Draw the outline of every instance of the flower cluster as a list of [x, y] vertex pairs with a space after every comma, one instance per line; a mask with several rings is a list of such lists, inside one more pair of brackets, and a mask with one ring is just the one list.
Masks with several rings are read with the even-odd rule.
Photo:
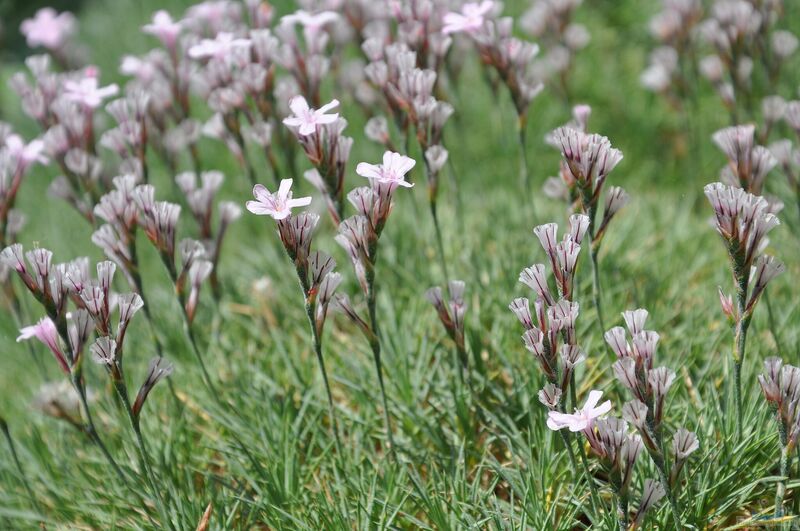
[[[568, 125], [554, 130], [548, 138], [551, 143], [561, 151], [562, 157], [560, 176], [564, 184], [566, 195], [573, 204], [575, 208], [589, 217], [589, 232], [594, 252], [599, 245], [612, 218], [628, 201], [628, 194], [619, 187], [611, 187], [605, 197], [605, 205], [600, 223], [596, 223], [603, 186], [608, 175], [623, 158], [622, 152], [612, 146], [608, 138], [597, 134], [592, 134]], [[583, 105], [575, 109], [576, 124], [586, 124], [590, 110]]]
[[[45, 165], [48, 161], [44, 154], [44, 142], [40, 139], [35, 139], [26, 143], [20, 136], [14, 133], [8, 124], [0, 123], [0, 245], [4, 246], [14, 242], [25, 221], [23, 213], [15, 208], [17, 195], [22, 184], [32, 165], [39, 163]], [[4, 276], [0, 271], [0, 280]]]
[[705, 193], [714, 211], [716, 228], [725, 243], [731, 262], [737, 297], [737, 308], [733, 306], [731, 299], [720, 292], [725, 314], [735, 323], [749, 322], [756, 304], [767, 285], [773, 278], [784, 271], [785, 267], [778, 259], [762, 253], [768, 242], [766, 234], [779, 224], [778, 218], [770, 212], [769, 203], [762, 197], [756, 196], [740, 188], [728, 186], [721, 183], [713, 183], [705, 186]]
[[699, 66], [700, 72], [713, 86], [726, 106], [730, 109], [735, 120], [738, 112], [737, 106], [746, 106], [746, 102], [753, 97], [753, 80], [757, 71], [773, 84], [779, 79], [781, 71], [787, 60], [798, 48], [798, 39], [791, 32], [776, 29], [776, 23], [781, 17], [779, 4], [767, 2], [762, 5], [745, 0], [715, 0], [706, 19], [701, 22], [698, 29], [702, 39], [712, 48], [713, 53], [702, 58]]
[[635, 464], [643, 449], [641, 436], [629, 433], [627, 421], [614, 417], [604, 417], [613, 408], [610, 400], [598, 405], [603, 393], [597, 390], [591, 390], [582, 408], [576, 408], [574, 413], [568, 414], [552, 410], [548, 413], [547, 427], [556, 431], [566, 428], [571, 432], [580, 432], [585, 438], [593, 455], [597, 457], [606, 474], [608, 484], [615, 496], [617, 505], [616, 516], [620, 530], [629, 529], [632, 524], [640, 525], [648, 511], [654, 507], [666, 493], [661, 484], [650, 479], [645, 480], [637, 510], [632, 519], [629, 513], [630, 492]]
[[[657, 332], [645, 329], [645, 323], [649, 314], [644, 308], [622, 313], [631, 339], [629, 343], [625, 328], [618, 326], [606, 332], [605, 339], [618, 358], [613, 367], [615, 377], [635, 398], [624, 405], [622, 410], [623, 418], [635, 426], [660, 475], [665, 491], [669, 498], [676, 519], [679, 513], [673, 492], [679, 485], [680, 474], [690, 454], [699, 449], [699, 443], [695, 434], [682, 427], [675, 431], [670, 453], [665, 455], [663, 441], [664, 402], [667, 394], [675, 380], [675, 372], [666, 367], [653, 367], [659, 336]], [[671, 461], [671, 466], [667, 461], [667, 456]]]
[[533, 291], [536, 297], [532, 314], [529, 299], [523, 297], [514, 299], [508, 307], [523, 325], [525, 331], [522, 337], [525, 348], [534, 355], [548, 383], [539, 394], [540, 401], [550, 410], [563, 411], [560, 398], [574, 391], [573, 376], [575, 367], [585, 360], [585, 355], [578, 346], [575, 326], [580, 308], [578, 303], [572, 300], [574, 274], [581, 242], [588, 226], [588, 219], [583, 215], [573, 215], [570, 220], [570, 230], [564, 236], [561, 242], [557, 242], [557, 224], [551, 223], [536, 227], [534, 231], [550, 261], [551, 274], [556, 284], [556, 295], [551, 291], [545, 264], [535, 264], [522, 270], [519, 280]]
[[311, 109], [303, 96], [295, 96], [288, 103], [293, 114], [283, 120], [283, 124], [290, 128], [306, 154], [314, 169], [305, 172], [305, 178], [315, 186], [325, 199], [330, 215], [337, 226], [344, 217], [344, 179], [353, 139], [342, 134], [348, 122], [335, 113], [327, 114], [339, 105], [338, 101], [334, 100], [318, 109]]
[[647, 89], [662, 94], [675, 108], [681, 108], [693, 89], [692, 82], [688, 71], [691, 54], [695, 53], [696, 44], [694, 34], [694, 30], [703, 16], [702, 3], [698, 0], [663, 0], [662, 10], [652, 17], [649, 24], [651, 34], [661, 45], [650, 54], [648, 66], [640, 77], [641, 84]]
[[[800, 433], [800, 387], [800, 368], [786, 364], [779, 358], [775, 357], [765, 359], [764, 366], [765, 372], [757, 377], [766, 401], [770, 406], [778, 426], [779, 440], [781, 447], [780, 476], [788, 477], [790, 456], [795, 451]], [[775, 514], [776, 518], [783, 516], [783, 499], [785, 492], [785, 484], [782, 479], [778, 484], [776, 493]]]
[[[0, 260], [15, 271], [35, 299], [40, 303], [46, 315], [35, 324], [21, 329], [17, 341], [35, 338], [50, 350], [62, 371], [68, 376], [80, 403], [80, 413], [74, 411], [74, 406], [67, 407], [61, 399], [52, 398], [41, 405], [49, 414], [65, 420], [84, 432], [100, 449], [123, 482], [128, 480], [109, 452], [99, 435], [91, 413], [84, 374], [83, 358], [88, 345], [93, 360], [106, 368], [113, 386], [129, 418], [135, 434], [143, 471], [160, 506], [160, 495], [156, 490], [139, 424], [142, 408], [155, 383], [172, 373], [172, 366], [159, 356], [151, 362], [151, 369], [137, 393], [135, 409], [131, 404], [123, 367], [123, 347], [129, 325], [133, 317], [143, 306], [143, 301], [137, 293], [117, 294], [112, 291], [113, 278], [116, 268], [114, 262], [106, 261], [96, 264], [96, 279], [89, 274], [89, 258], [80, 258], [68, 263], [52, 264], [52, 252], [38, 247], [24, 254], [21, 244], [13, 244], [0, 252]], [[92, 336], [96, 331], [97, 339], [89, 346]], [[147, 505], [142, 501], [145, 511], [149, 512]], [[116, 320], [112, 317], [115, 312], [119, 315]]]
[[739, 187], [754, 195], [762, 195], [765, 178], [770, 171], [777, 165], [777, 161], [768, 148], [755, 144], [755, 125], [739, 125], [725, 128], [715, 132], [712, 138], [714, 142], [727, 157], [728, 163], [719, 174], [722, 182], [735, 187]]
[[[436, 32], [425, 34], [441, 46], [432, 50], [436, 57], [430, 68], [420, 68], [418, 64], [430, 64], [423, 52], [413, 47], [419, 43], [394, 42], [386, 47], [378, 38], [374, 37], [364, 42], [362, 48], [371, 62], [365, 67], [367, 77], [383, 96], [398, 128], [404, 136], [406, 146], [413, 133], [423, 155], [427, 179], [429, 204], [438, 235], [440, 231], [436, 208], [439, 186], [439, 175], [449, 156], [443, 140], [444, 126], [455, 110], [451, 104], [436, 97], [440, 75], [435, 66], [440, 65], [450, 45], [451, 39]], [[369, 135], [390, 149], [392, 145], [388, 132], [388, 127], [382, 126], [379, 133]], [[429, 29], [434, 19], [427, 15], [420, 24]], [[398, 17], [410, 17], [409, 13], [400, 10]], [[377, 123], [373, 117], [373, 128]], [[406, 24], [411, 19], [405, 18]]]
[[585, 26], [573, 21], [575, 12], [583, 0], [536, 0], [520, 19], [520, 25], [524, 31], [539, 41], [543, 48], [542, 57], [536, 59], [533, 68], [540, 78], [549, 80], [566, 102], [570, 99], [570, 89], [569, 78], [576, 54], [589, 44], [590, 34]]
[[522, 128], [526, 121], [528, 108], [532, 100], [542, 90], [542, 83], [533, 77], [532, 61], [540, 49], [536, 44], [520, 40], [512, 35], [513, 20], [510, 16], [494, 20], [495, 1], [485, 0], [480, 3], [465, 3], [460, 13], [451, 12], [445, 15], [443, 32], [447, 34], [466, 33], [476, 45], [481, 61], [496, 72], [502, 83], [507, 87], [515, 107]]
[[367, 304], [368, 320], [361, 317], [345, 294], [337, 294], [334, 300], [338, 309], [361, 330], [371, 347], [383, 401], [386, 427], [390, 448], [394, 447], [387, 400], [383, 378], [381, 355], [381, 343], [378, 331], [376, 273], [379, 239], [382, 234], [392, 209], [394, 194], [398, 188], [409, 188], [414, 185], [406, 180], [406, 175], [416, 164], [415, 160], [399, 153], [386, 151], [381, 164], [359, 163], [356, 168], [356, 173], [370, 180], [370, 185], [353, 189], [348, 195], [348, 199], [358, 213], [346, 219], [339, 225], [336, 240], [345, 250], [349, 256]]
[[247, 209], [253, 214], [271, 216], [278, 224], [278, 234], [287, 254], [294, 264], [303, 294], [306, 312], [312, 332], [312, 341], [323, 378], [327, 395], [332, 425], [337, 444], [340, 445], [332, 394], [324, 361], [322, 336], [329, 306], [342, 279], [340, 274], [334, 271], [336, 264], [335, 260], [321, 251], [310, 251], [313, 234], [319, 218], [316, 214], [308, 212], [292, 215], [292, 209], [307, 206], [311, 203], [311, 197], [293, 199], [291, 190], [292, 179], [282, 180], [278, 190], [274, 193], [269, 192], [263, 185], [257, 185], [252, 192], [256, 200], [246, 202]]

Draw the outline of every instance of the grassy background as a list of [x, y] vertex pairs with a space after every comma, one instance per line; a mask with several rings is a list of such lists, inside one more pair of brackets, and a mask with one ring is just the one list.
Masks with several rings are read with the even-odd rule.
[[[179, 403], [161, 386], [149, 400], [144, 425], [177, 529], [193, 529], [208, 504], [213, 505], [212, 529], [471, 528], [572, 529], [586, 521], [587, 489], [582, 479], [573, 477], [559, 439], [544, 427], [544, 411], [535, 396], [543, 381], [519, 338], [522, 330], [506, 306], [515, 296], [528, 295], [516, 279], [521, 268], [545, 257], [530, 229], [538, 223], [567, 220], [563, 206], [543, 197], [519, 194], [513, 111], [505, 96], [495, 101], [470, 62], [447, 136], [463, 205], [463, 217], [457, 215], [454, 186], [447, 180], [439, 200], [450, 273], [467, 281], [467, 328], [473, 364], [483, 379], [480, 402], [486, 418], [481, 422], [457, 380], [452, 347], [422, 293], [441, 280], [423, 185], [401, 193], [382, 242], [378, 281], [388, 392], [401, 462], [395, 463], [382, 451], [384, 435], [372, 357], [357, 331], [339, 317], [326, 328], [326, 354], [346, 450], [336, 455], [329, 432], [324, 391], [307, 334], [300, 292], [269, 220], [246, 215], [233, 227], [220, 265], [227, 295], [216, 309], [208, 297], [199, 312], [200, 343], [229, 408], [220, 408], [207, 394], [180, 328], [179, 313], [154, 253], [145, 257], [145, 288], [176, 369], [173, 379]], [[715, 180], [724, 158], [710, 143], [709, 133], [727, 124], [727, 115], [705, 85], [686, 134], [684, 119], [638, 85], [651, 43], [646, 24], [658, 2], [598, 0], [580, 8], [578, 19], [589, 27], [593, 44], [578, 56], [573, 82], [574, 99], [594, 106], [591, 128], [608, 136], [626, 157], [609, 178], [633, 196], [608, 233], [601, 259], [607, 326], [621, 324], [620, 311], [644, 306], [651, 312], [650, 326], [663, 336], [657, 357], [680, 376], [667, 397], [666, 424], [672, 428], [682, 425], [698, 433], [702, 445], [689, 466], [689, 480], [680, 495], [685, 521], [700, 528], [724, 528], [771, 510], [778, 459], [777, 437], [755, 379], [764, 357], [778, 354], [798, 363], [798, 220], [794, 207], [785, 211], [770, 248], [790, 269], [770, 288], [782, 353], [767, 329], [765, 304], [757, 311], [745, 365], [747, 438], [735, 443], [733, 416], [726, 411], [731, 335], [719, 309], [716, 286], [731, 290], [726, 254], [708, 220], [711, 212], [702, 195], [703, 184]], [[116, 482], [98, 452], [68, 426], [35, 414], [28, 404], [43, 379], [26, 346], [14, 343], [17, 327], [7, 313], [0, 320], [0, 413], [7, 418], [48, 527], [99, 529], [148, 527], [135, 502]], [[107, 81], [121, 81], [115, 70], [122, 53], [142, 53], [156, 43], [138, 30], [158, 7], [181, 13], [185, 1], [87, 0], [80, 5], [80, 34]], [[66, 206], [44, 195], [55, 170], [36, 168], [23, 187], [19, 205], [32, 218], [20, 241], [53, 249], [59, 262], [81, 255], [102, 259], [89, 240], [90, 228]], [[579, 270], [579, 341], [590, 358], [578, 375], [581, 391], [601, 387], [619, 410], [628, 397], [612, 378], [612, 355], [605, 347], [591, 307], [589, 263]], [[531, 114], [529, 159], [536, 183], [555, 172], [559, 155], [541, 142], [544, 133], [568, 119], [568, 107], [547, 92], [535, 101]], [[38, 519], [4, 445], [0, 450], [0, 529], [34, 528]], [[97, 367], [88, 376], [101, 394], [96, 408], [106, 441], [124, 466], [135, 467], [134, 448]], [[200, 145], [204, 164], [227, 173], [222, 197], [243, 203], [249, 196], [249, 184], [218, 144], [206, 138]], [[127, 371], [135, 386], [153, 353], [144, 322], [138, 322], [129, 339]], [[362, 137], [364, 115], [349, 101], [342, 108], [356, 142], [351, 160], [377, 160], [381, 150]], [[350, 295], [357, 292], [352, 272], [325, 219], [314, 244], [337, 257]], [[36, 133], [3, 83], [1, 117], [29, 136]], [[796, 97], [796, 59], [779, 91], [786, 98]], [[1, 69], [4, 79], [19, 68], [20, 51], [11, 48]], [[645, 455], [637, 466], [637, 484], [656, 474]], [[669, 510], [664, 503], [648, 525], [668, 529]], [[176, 200], [163, 171], [156, 175], [160, 197]], [[785, 194], [783, 177], [776, 173], [768, 186], [773, 193]], [[36, 352], [47, 362], [49, 379], [61, 377], [44, 352]], [[524, 4], [508, 1], [506, 11], [520, 14]], [[193, 225], [186, 221], [178, 236], [192, 236]], [[798, 28], [796, 6], [784, 17]], [[363, 183], [351, 171], [347, 189]], [[597, 528], [614, 525], [601, 513]], [[789, 505], [797, 500], [790, 483]]]

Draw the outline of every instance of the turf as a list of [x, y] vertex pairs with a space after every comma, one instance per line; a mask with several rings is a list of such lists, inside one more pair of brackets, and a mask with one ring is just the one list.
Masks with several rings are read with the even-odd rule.
[[[519, 269], [546, 258], [530, 229], [542, 222], [566, 223], [566, 208], [534, 191], [520, 192], [512, 105], [504, 96], [494, 97], [471, 62], [453, 99], [457, 112], [446, 133], [454, 164], [439, 201], [450, 274], [467, 282], [467, 332], [476, 396], [460, 383], [454, 348], [423, 295], [426, 288], [443, 282], [423, 185], [400, 195], [382, 241], [378, 273], [378, 310], [384, 343], [387, 390], [397, 446], [396, 459], [387, 451], [379, 391], [369, 348], [355, 329], [339, 315], [326, 328], [325, 350], [344, 447], [338, 454], [331, 435], [325, 394], [307, 331], [301, 293], [269, 219], [246, 215], [234, 225], [222, 258], [223, 300], [216, 306], [206, 292], [198, 317], [199, 340], [225, 405], [208, 395], [184, 335], [166, 276], [154, 253], [145, 257], [145, 289], [169, 358], [175, 362], [174, 395], [160, 385], [148, 403], [143, 425], [175, 528], [194, 529], [210, 504], [210, 529], [464, 529], [537, 529], [614, 528], [613, 515], [592, 512], [584, 479], [573, 474], [559, 437], [545, 428], [545, 412], [535, 396], [544, 381], [520, 339], [521, 329], [507, 306], [512, 298], [528, 294], [517, 280]], [[731, 332], [718, 306], [717, 285], [733, 290], [724, 249], [709, 221], [711, 211], [701, 193], [704, 184], [715, 180], [724, 160], [708, 136], [729, 120], [707, 86], [687, 122], [637, 83], [651, 45], [645, 22], [657, 6], [635, 0], [601, 0], [579, 8], [579, 18], [592, 32], [592, 45], [577, 57], [572, 100], [593, 105], [592, 130], [606, 134], [626, 155], [609, 180], [627, 189], [633, 199], [611, 226], [600, 257], [607, 326], [622, 324], [621, 311], [644, 306], [651, 312], [649, 326], [661, 334], [658, 359], [678, 373], [666, 407], [666, 426], [685, 425], [699, 435], [701, 447], [688, 464], [688, 479], [679, 496], [684, 522], [697, 528], [749, 527], [772, 512], [778, 463], [777, 431], [755, 380], [764, 357], [778, 355], [796, 363], [800, 344], [798, 293], [800, 226], [795, 209], [786, 208], [768, 250], [787, 263], [788, 271], [769, 287], [778, 338], [768, 331], [766, 305], [758, 307], [744, 365], [746, 437], [737, 439], [729, 394]], [[14, 343], [17, 326], [6, 312], [0, 321], [0, 413], [6, 418], [36, 503], [29, 498], [6, 445], [0, 446], [0, 529], [30, 529], [42, 521], [51, 529], [131, 529], [151, 526], [128, 491], [118, 484], [101, 455], [72, 427], [34, 413], [29, 404], [40, 382], [61, 377], [44, 350]], [[82, 37], [107, 80], [115, 79], [117, 59], [125, 52], [142, 52], [155, 44], [137, 30], [159, 6], [178, 13], [185, 4], [175, 1], [98, 0], [85, 2], [78, 13]], [[53, 249], [58, 261], [84, 255], [102, 259], [89, 240], [90, 230], [69, 208], [44, 194], [54, 171], [38, 169], [23, 186], [19, 205], [32, 218], [20, 241]], [[613, 354], [605, 347], [591, 302], [590, 264], [584, 255], [578, 274], [579, 340], [589, 358], [577, 376], [581, 393], [600, 387], [619, 409], [628, 396], [612, 377]], [[558, 154], [542, 142], [544, 133], [568, 119], [568, 106], [547, 92], [535, 101], [530, 118], [529, 157], [533, 180], [539, 184], [557, 169]], [[97, 366], [88, 375], [100, 398], [95, 407], [104, 438], [123, 466], [138, 469], [127, 426]], [[200, 146], [204, 165], [227, 173], [222, 197], [242, 203], [249, 197], [249, 183], [220, 146], [206, 138]], [[129, 379], [138, 383], [153, 352], [144, 322], [134, 323], [127, 348]], [[351, 101], [344, 104], [350, 134], [357, 137], [351, 161], [377, 160], [381, 151], [361, 135], [365, 118]], [[315, 244], [336, 257], [350, 295], [358, 290], [346, 257], [333, 240], [334, 229], [324, 217]], [[2, 89], [2, 117], [30, 135], [36, 130], [19, 112], [12, 94]], [[664, 502], [648, 521], [648, 527], [670, 529], [670, 510]], [[642, 457], [637, 465], [637, 490], [656, 470]], [[173, 193], [165, 170], [152, 171], [162, 197]], [[788, 483], [787, 508], [797, 507], [799, 480]], [[767, 180], [773, 194], [787, 192], [777, 172]], [[22, 66], [11, 57], [2, 66], [4, 79]], [[796, 95], [793, 84], [779, 87], [785, 97]], [[509, 0], [507, 10], [518, 13], [524, 6]], [[351, 171], [346, 188], [362, 183]], [[37, 369], [37, 356], [46, 366], [46, 377]], [[180, 235], [193, 234], [187, 222]]]

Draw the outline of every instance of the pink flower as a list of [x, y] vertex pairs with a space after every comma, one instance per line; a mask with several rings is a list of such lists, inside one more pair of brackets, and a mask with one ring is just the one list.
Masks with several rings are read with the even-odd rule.
[[25, 327], [20, 330], [20, 334], [17, 338], [17, 342], [29, 339], [34, 337], [44, 344], [51, 350], [62, 369], [65, 373], [69, 374], [70, 370], [64, 354], [61, 349], [58, 339], [58, 333], [55, 325], [49, 317], [43, 317], [37, 324]]
[[592, 390], [589, 395], [582, 409], [576, 409], [575, 414], [568, 414], [555, 411], [548, 412], [547, 426], [552, 430], [556, 431], [566, 427], [572, 432], [577, 432], [585, 430], [591, 427], [596, 419], [610, 411], [612, 402], [608, 401], [602, 403], [598, 408], [597, 404], [602, 396], [602, 391]]
[[5, 147], [11, 157], [17, 161], [19, 168], [23, 171], [36, 161], [42, 164], [47, 164], [48, 160], [43, 154], [45, 147], [44, 142], [39, 139], [34, 139], [26, 145], [20, 135], [12, 134], [6, 138]]
[[190, 48], [188, 53], [191, 58], [196, 59], [201, 59], [214, 58], [223, 59], [228, 57], [237, 50], [244, 49], [249, 49], [251, 42], [249, 39], [235, 38], [234, 34], [226, 32], [219, 32], [214, 39], [204, 39]]
[[293, 179], [282, 179], [278, 191], [274, 194], [270, 192], [261, 184], [256, 184], [253, 189], [253, 194], [257, 201], [248, 201], [246, 204], [247, 209], [252, 213], [258, 215], [268, 215], [277, 220], [283, 220], [290, 216], [292, 208], [307, 206], [311, 203], [312, 197], [306, 197], [293, 199], [291, 189]]
[[395, 152], [386, 151], [383, 156], [383, 163], [379, 165], [375, 165], [362, 162], [358, 164], [355, 172], [362, 176], [374, 180], [379, 183], [384, 183], [394, 186], [413, 187], [413, 183], [405, 182], [405, 176], [416, 164], [415, 160]]
[[283, 124], [289, 127], [297, 127], [299, 136], [308, 136], [315, 132], [318, 125], [323, 125], [333, 123], [337, 121], [339, 117], [338, 113], [332, 114], [324, 114], [328, 111], [339, 106], [339, 101], [335, 99], [318, 109], [311, 109], [304, 97], [299, 95], [292, 98], [289, 102], [289, 106], [294, 115], [284, 119]]
[[464, 4], [460, 13], [451, 12], [444, 15], [443, 20], [444, 26], [441, 33], [447, 34], [463, 32], [472, 33], [482, 28], [484, 24], [484, 16], [493, 9], [495, 3], [491, 0], [485, 0], [479, 3], [473, 2]]
[[74, 32], [75, 26], [75, 18], [71, 13], [65, 12], [58, 14], [53, 8], [47, 7], [37, 11], [34, 18], [24, 20], [19, 29], [26, 38], [29, 47], [36, 47], [40, 46], [52, 50], [56, 50], [63, 46], [69, 36]]
[[100, 106], [104, 99], [117, 94], [119, 90], [117, 84], [112, 84], [105, 87], [99, 87], [97, 77], [93, 76], [88, 76], [77, 81], [73, 80], [68, 80], [64, 82], [64, 95], [68, 100], [76, 102], [86, 107], [94, 109]]
[[159, 10], [153, 15], [152, 23], [144, 25], [141, 29], [146, 33], [156, 36], [167, 48], [174, 48], [177, 38], [181, 31], [182, 25], [180, 21], [174, 21], [168, 12], [164, 10]]

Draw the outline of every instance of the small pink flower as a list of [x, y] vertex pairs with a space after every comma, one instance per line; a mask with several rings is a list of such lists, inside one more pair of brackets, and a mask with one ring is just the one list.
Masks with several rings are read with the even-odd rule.
[[481, 29], [484, 25], [485, 15], [489, 13], [494, 7], [494, 2], [491, 0], [485, 0], [479, 3], [475, 2], [470, 2], [463, 5], [461, 13], [451, 12], [444, 15], [443, 20], [444, 26], [441, 33], [447, 34], [463, 32], [472, 33]]
[[566, 427], [572, 432], [577, 432], [585, 430], [591, 427], [596, 419], [609, 412], [611, 408], [611, 402], [607, 401], [597, 406], [602, 395], [602, 391], [592, 390], [589, 395], [582, 409], [576, 409], [575, 414], [568, 414], [555, 411], [548, 412], [547, 426], [552, 430], [556, 431]]
[[20, 330], [20, 334], [17, 338], [17, 342], [29, 339], [34, 337], [44, 344], [51, 350], [62, 369], [65, 373], [69, 374], [70, 370], [64, 354], [61, 349], [58, 339], [58, 333], [55, 325], [49, 317], [43, 317], [37, 324], [25, 327]]
[[17, 161], [19, 168], [23, 171], [31, 165], [36, 162], [43, 164], [48, 164], [48, 159], [43, 155], [45, 147], [43, 140], [38, 139], [34, 139], [26, 145], [20, 135], [12, 134], [6, 138], [5, 147], [11, 157]]
[[71, 13], [65, 12], [58, 14], [53, 8], [47, 7], [37, 11], [34, 18], [24, 20], [19, 29], [26, 38], [29, 47], [36, 47], [41, 46], [51, 50], [55, 50], [62, 47], [70, 35], [74, 32], [75, 26], [75, 18]]
[[196, 59], [205, 59], [212, 58], [223, 59], [228, 57], [239, 49], [249, 49], [252, 43], [249, 39], [235, 38], [234, 34], [226, 32], [219, 32], [214, 39], [204, 39], [190, 48], [188, 53], [191, 58]]
[[113, 84], [103, 87], [98, 87], [98, 79], [94, 76], [89, 75], [77, 81], [73, 80], [68, 80], [64, 82], [64, 95], [68, 100], [76, 102], [86, 107], [94, 109], [98, 107], [102, 104], [103, 100], [118, 93], [119, 89], [117, 85]]
[[246, 202], [246, 208], [252, 213], [258, 215], [268, 215], [277, 220], [283, 220], [290, 216], [292, 208], [307, 206], [311, 203], [312, 197], [305, 197], [293, 199], [291, 189], [293, 179], [282, 179], [278, 191], [274, 194], [270, 192], [261, 184], [256, 184], [253, 190], [253, 194], [256, 200]]
[[168, 12], [164, 10], [159, 10], [153, 15], [152, 23], [144, 25], [141, 30], [147, 33], [156, 36], [167, 48], [173, 48], [180, 33], [182, 28], [182, 23], [179, 21], [174, 21]]
[[314, 109], [310, 108], [305, 98], [299, 95], [292, 98], [289, 102], [289, 106], [294, 115], [283, 119], [284, 126], [293, 127], [297, 127], [299, 136], [308, 136], [315, 132], [318, 125], [323, 125], [333, 123], [337, 121], [339, 117], [339, 113], [331, 114], [326, 114], [327, 111], [338, 107], [339, 101], [335, 99], [318, 109]]
[[384, 183], [393, 186], [413, 187], [413, 183], [410, 183], [405, 180], [405, 176], [416, 164], [415, 160], [396, 152], [386, 151], [383, 156], [383, 163], [379, 165], [375, 165], [362, 162], [357, 165], [356, 173], [369, 179], [372, 179], [379, 183]]

